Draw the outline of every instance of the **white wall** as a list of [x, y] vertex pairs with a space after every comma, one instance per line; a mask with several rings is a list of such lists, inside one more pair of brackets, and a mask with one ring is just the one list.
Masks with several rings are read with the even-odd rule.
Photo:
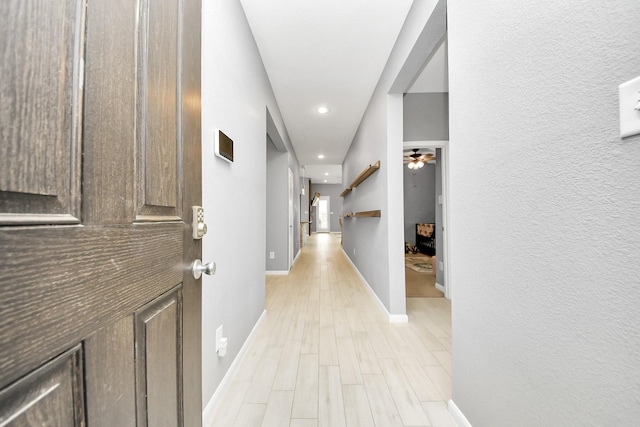
[[474, 427], [529, 426], [628, 426], [640, 424], [640, 184], [640, 136], [620, 140], [619, 134], [617, 85], [640, 75], [640, 3], [636, 0], [597, 1], [479, 2], [449, 0], [450, 137], [451, 277], [453, 293], [453, 399]]
[[[202, 80], [203, 170], [203, 205], [209, 233], [203, 238], [203, 262], [217, 261], [217, 272], [215, 276], [204, 276], [202, 281], [203, 303], [203, 408], [207, 406], [217, 387], [245, 340], [264, 310], [266, 197], [266, 112], [268, 108], [290, 154], [289, 161], [296, 175], [299, 168], [255, 43], [238, 0], [211, 0], [203, 2]], [[234, 140], [235, 162], [230, 164], [214, 157], [212, 145], [214, 128], [220, 128]], [[220, 359], [215, 352], [215, 329], [222, 324], [229, 344], [227, 356]], [[296, 191], [299, 195], [299, 179], [296, 179]]]
[[343, 164], [343, 182], [348, 184], [368, 165], [381, 159], [381, 169], [344, 198], [343, 210], [349, 212], [382, 209], [382, 218], [353, 218], [344, 220], [343, 235], [343, 248], [392, 316], [405, 316], [406, 310], [404, 273], [403, 189], [403, 145], [403, 108], [402, 91], [391, 94], [393, 85], [432, 12], [437, 1], [414, 1], [414, 3], [374, 92]]

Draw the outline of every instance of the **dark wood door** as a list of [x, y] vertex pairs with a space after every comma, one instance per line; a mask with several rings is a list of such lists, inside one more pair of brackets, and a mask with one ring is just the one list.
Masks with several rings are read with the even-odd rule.
[[201, 0], [1, 0], [0, 9], [0, 426], [201, 426], [201, 284], [193, 278], [189, 266], [201, 253], [201, 241], [192, 239], [192, 206], [201, 204], [200, 43]]

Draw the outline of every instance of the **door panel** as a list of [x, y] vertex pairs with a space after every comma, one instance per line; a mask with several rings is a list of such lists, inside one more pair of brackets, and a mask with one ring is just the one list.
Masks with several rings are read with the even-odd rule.
[[133, 173], [135, 160], [135, 128], [136, 94], [135, 88], [136, 68], [136, 45], [135, 41], [137, 8], [135, 1], [125, 0], [100, 1], [92, 0], [86, 18], [86, 44], [85, 81], [83, 133], [83, 171], [82, 188], [83, 224], [119, 224], [131, 222], [135, 216], [134, 200], [136, 187]]
[[136, 314], [136, 352], [138, 396], [147, 398], [141, 399], [138, 405], [138, 426], [167, 427], [176, 425], [181, 411], [181, 384], [177, 384], [181, 371], [180, 355], [182, 351], [181, 322], [182, 300], [181, 285], [175, 289], [144, 307]]
[[0, 141], [0, 224], [73, 223], [79, 221], [80, 140], [79, 136], [81, 93], [77, 76], [82, 55], [84, 10], [76, 0], [26, 2], [14, 1], [0, 1], [0, 47], [2, 54], [0, 62]]
[[[192, 239], [191, 206], [201, 205], [200, 42], [201, 0], [154, 0], [135, 2], [124, 0], [71, 0], [56, 2], [41, 0], [6, 0], [0, 3], [0, 69], [2, 73], [0, 115], [0, 352], [0, 419], [7, 419], [20, 405], [6, 402], [39, 395], [23, 385], [49, 382], [41, 375], [60, 354], [70, 360], [55, 377], [60, 384], [30, 407], [45, 425], [134, 426], [138, 424], [201, 426], [201, 291], [188, 266], [201, 255], [201, 241]], [[137, 390], [136, 378], [144, 378], [144, 393]], [[142, 39], [149, 49], [139, 50]], [[16, 417], [8, 425], [21, 425]], [[136, 349], [145, 353], [136, 360]], [[41, 404], [50, 409], [38, 412]]]
[[15, 379], [18, 374], [15, 368], [34, 369], [43, 357], [49, 359], [69, 347], [68, 342], [77, 342], [100, 327], [134, 311], [155, 297], [167, 291], [183, 280], [182, 262], [184, 225], [177, 223], [138, 224], [127, 227], [30, 228], [23, 230], [1, 230], [0, 237], [3, 249], [0, 259], [0, 278], [17, 277], [3, 283], [0, 318], [0, 384]]
[[134, 427], [136, 423], [134, 351], [134, 323], [133, 314], [122, 318], [104, 327], [85, 340], [84, 349], [86, 380], [87, 419], [91, 420], [91, 427]]
[[[179, 148], [178, 129], [179, 121], [166, 119], [177, 117], [177, 100], [179, 95], [177, 83], [180, 67], [178, 52], [181, 13], [180, 2], [160, 0], [141, 0], [140, 5], [139, 53], [138, 112], [137, 132], [138, 152], [140, 153], [138, 174], [139, 188], [137, 219], [142, 220], [162, 220], [179, 218], [177, 201], [180, 200], [177, 163]], [[168, 68], [166, 64], [175, 64]]]
[[40, 425], [45, 426], [65, 426], [80, 425], [84, 420], [84, 409], [81, 347], [77, 346], [11, 386], [0, 392], [0, 426], [23, 427]]

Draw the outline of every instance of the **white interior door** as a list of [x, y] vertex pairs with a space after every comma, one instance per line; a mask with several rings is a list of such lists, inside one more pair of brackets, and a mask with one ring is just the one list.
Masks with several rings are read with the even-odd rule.
[[316, 232], [330, 232], [330, 196], [321, 196], [318, 203], [317, 208], [317, 222]]

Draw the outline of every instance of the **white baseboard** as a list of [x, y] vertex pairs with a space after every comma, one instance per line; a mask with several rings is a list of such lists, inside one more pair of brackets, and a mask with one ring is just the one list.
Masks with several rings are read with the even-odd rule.
[[265, 274], [268, 275], [288, 275], [289, 273], [289, 271], [266, 271]]
[[472, 427], [471, 423], [467, 419], [462, 412], [452, 400], [448, 400], [448, 408], [449, 412], [456, 423], [460, 427]]
[[440, 290], [441, 292], [446, 293], [446, 291], [445, 287], [437, 282], [435, 284], [436, 289]]
[[408, 323], [408, 315], [393, 315], [389, 314], [389, 319], [390, 323]]
[[231, 379], [240, 365], [240, 363], [245, 356], [249, 347], [253, 341], [257, 330], [262, 323], [266, 315], [266, 311], [265, 309], [254, 326], [235, 358], [209, 401], [204, 408], [202, 416], [204, 426], [211, 425], [221, 396], [225, 393], [229, 386]]
[[387, 309], [381, 301], [370, 285], [358, 269], [344, 250], [342, 247], [341, 249], [346, 258], [354, 269], [357, 274], [366, 286], [369, 292], [377, 303], [380, 308], [383, 312], [388, 318], [390, 323], [408, 323], [408, 317], [406, 314], [402, 315], [391, 315]]

